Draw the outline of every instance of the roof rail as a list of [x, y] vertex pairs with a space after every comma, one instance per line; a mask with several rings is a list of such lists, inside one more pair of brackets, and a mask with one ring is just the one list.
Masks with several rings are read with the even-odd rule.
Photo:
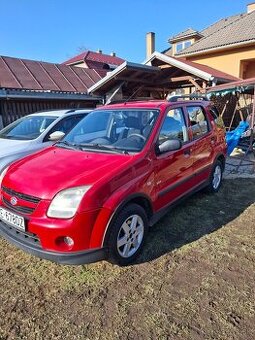
[[76, 110], [76, 109], [66, 109], [68, 110], [64, 113], [67, 114], [77, 111]]
[[209, 100], [205, 95], [195, 94], [191, 94], [189, 95], [175, 95], [171, 96], [168, 98], [166, 99], [170, 102], [176, 102], [181, 99], [198, 100], [209, 101]]

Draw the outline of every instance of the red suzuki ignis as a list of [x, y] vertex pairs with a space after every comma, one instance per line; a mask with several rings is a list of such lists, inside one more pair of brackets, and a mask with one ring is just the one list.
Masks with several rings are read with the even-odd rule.
[[154, 225], [167, 210], [180, 199], [205, 187], [212, 192], [218, 191], [221, 185], [226, 155], [226, 146], [224, 130], [216, 110], [209, 101], [189, 100], [172, 102], [160, 101], [136, 102], [108, 105], [95, 110], [87, 116], [63, 139], [53, 146], [17, 161], [3, 171], [0, 177], [1, 190], [0, 213], [0, 233], [4, 238], [22, 249], [42, 258], [65, 264], [81, 264], [106, 259], [120, 265], [126, 265], [134, 261], [141, 251], [150, 226]]

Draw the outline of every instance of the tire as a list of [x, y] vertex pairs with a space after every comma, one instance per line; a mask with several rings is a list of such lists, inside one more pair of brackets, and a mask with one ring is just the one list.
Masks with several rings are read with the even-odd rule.
[[206, 189], [207, 189], [207, 192], [211, 193], [215, 193], [219, 191], [220, 188], [222, 183], [223, 173], [223, 163], [218, 160], [217, 160], [210, 175], [209, 184]]
[[144, 242], [148, 232], [148, 218], [146, 214], [144, 209], [140, 206], [132, 203], [123, 208], [114, 219], [109, 228], [109, 232], [106, 243], [109, 253], [108, 261], [112, 263], [117, 264], [121, 266], [125, 266], [131, 264], [138, 256], [140, 254], [144, 244]]

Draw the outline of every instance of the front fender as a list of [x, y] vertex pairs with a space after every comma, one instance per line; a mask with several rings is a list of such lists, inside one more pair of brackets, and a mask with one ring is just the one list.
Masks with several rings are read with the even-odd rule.
[[[124, 207], [127, 204], [133, 200], [139, 198], [146, 199], [149, 203], [152, 209], [151, 197], [149, 192], [140, 192], [135, 190], [136, 186], [127, 185], [114, 192], [105, 203], [99, 213], [97, 217], [91, 234], [90, 243], [90, 248], [95, 248], [102, 247], [103, 245], [106, 233], [111, 222], [116, 215], [114, 215]], [[152, 186], [152, 192], [154, 189]]]

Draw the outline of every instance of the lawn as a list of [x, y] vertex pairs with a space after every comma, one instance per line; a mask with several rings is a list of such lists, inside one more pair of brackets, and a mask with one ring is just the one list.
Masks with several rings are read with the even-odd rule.
[[122, 268], [104, 262], [83, 266], [62, 266], [39, 259], [26, 254], [0, 239], [0, 339], [166, 339], [240, 339], [244, 340], [255, 339], [255, 180], [225, 180], [221, 191], [215, 195], [197, 194], [173, 210], [154, 227], [149, 234], [145, 249], [135, 265]]

